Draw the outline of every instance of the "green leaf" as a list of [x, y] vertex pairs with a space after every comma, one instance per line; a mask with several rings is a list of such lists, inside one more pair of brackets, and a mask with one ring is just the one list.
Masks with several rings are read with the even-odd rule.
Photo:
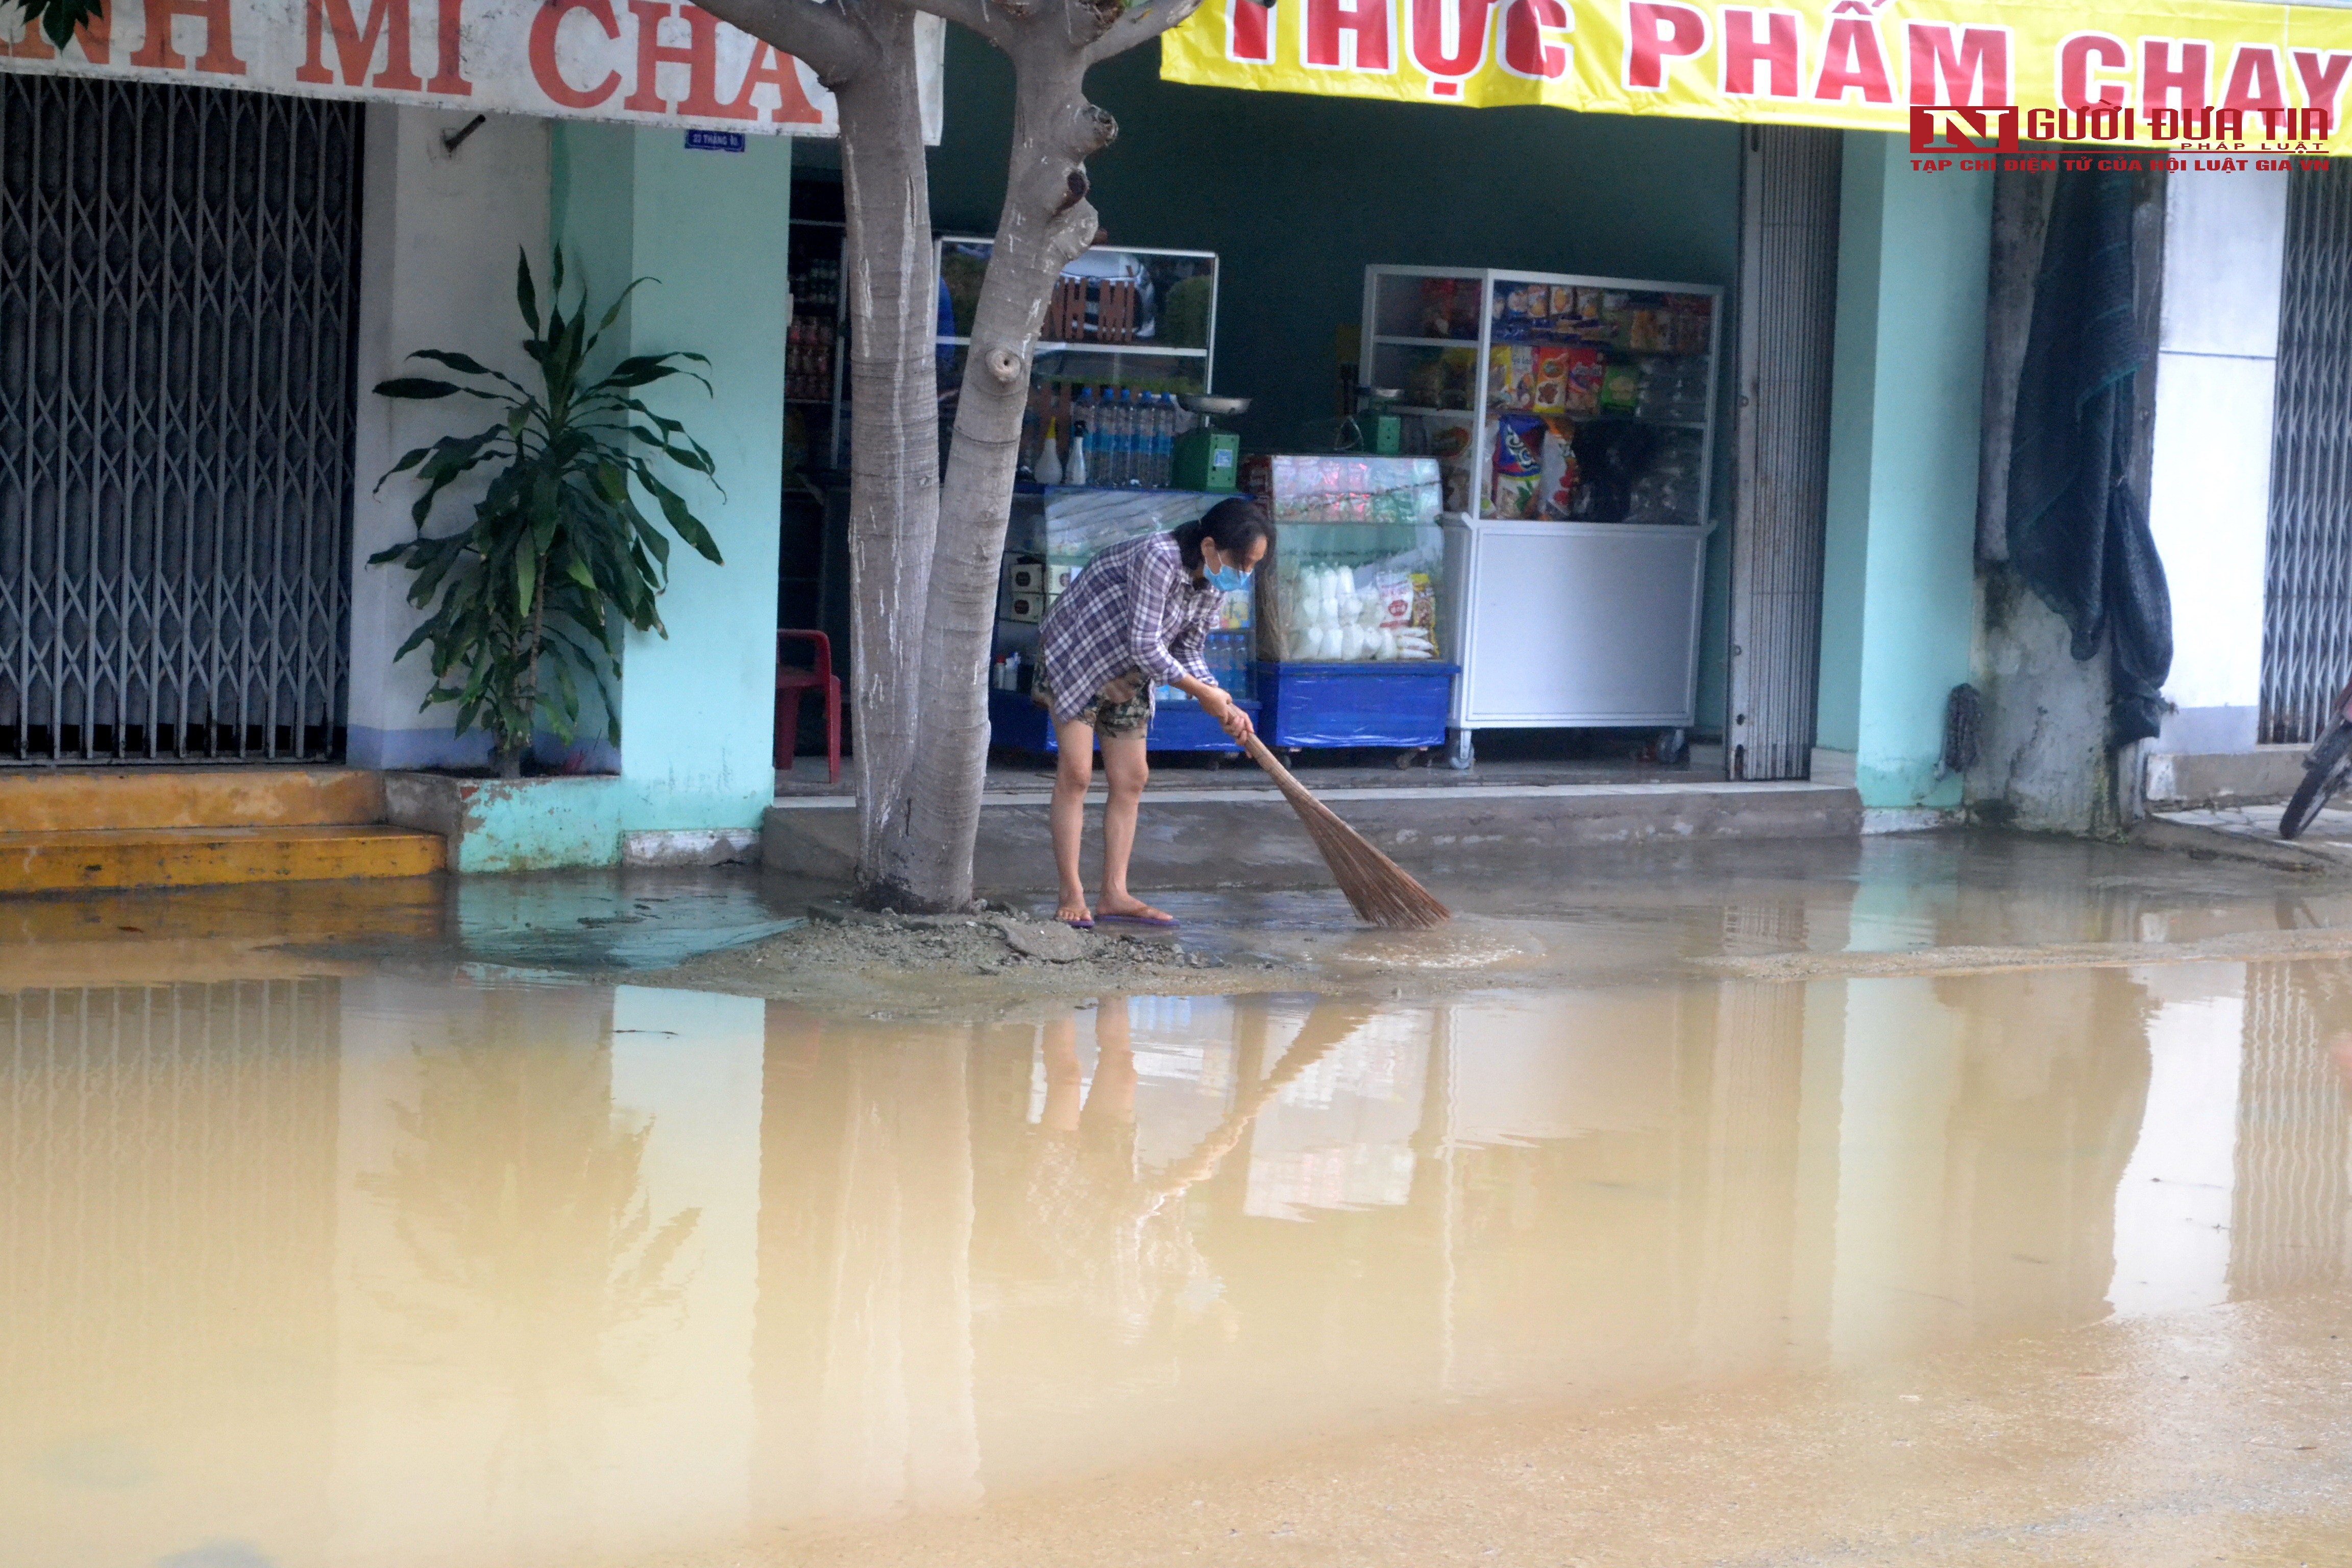
[[387, 380], [378, 384], [373, 390], [378, 395], [395, 399], [435, 400], [469, 390], [446, 382], [419, 377], [401, 377]]
[[[527, 250], [519, 247], [517, 280], [516, 288], [518, 302], [525, 322], [535, 336], [540, 331], [540, 320], [531, 272], [528, 260]], [[560, 288], [561, 249], [557, 251], [558, 284]]]

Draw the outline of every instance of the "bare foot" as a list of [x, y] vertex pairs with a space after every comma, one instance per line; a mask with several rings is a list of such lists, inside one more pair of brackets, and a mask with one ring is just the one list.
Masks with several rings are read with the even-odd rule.
[[1072, 925], [1091, 925], [1094, 917], [1082, 898], [1076, 900], [1063, 900], [1055, 917], [1057, 921]]
[[1099, 906], [1101, 914], [1157, 922], [1174, 923], [1174, 918], [1143, 901], [1129, 896], [1119, 898], [1106, 897]]

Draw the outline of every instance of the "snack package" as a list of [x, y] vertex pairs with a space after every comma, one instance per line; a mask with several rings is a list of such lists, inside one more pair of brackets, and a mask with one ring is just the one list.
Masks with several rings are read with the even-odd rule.
[[1607, 365], [1602, 374], [1600, 393], [1600, 411], [1605, 414], [1632, 415], [1640, 403], [1642, 374], [1638, 366], [1631, 364]]
[[1580, 287], [1574, 289], [1574, 316], [1579, 335], [1589, 339], [1603, 331], [1601, 289]]
[[1442, 487], [1442, 510], [1463, 514], [1470, 510], [1475, 476], [1479, 468], [1475, 417], [1465, 413], [1428, 416], [1424, 427], [1430, 454], [1437, 459]]
[[1577, 291], [1570, 286], [1554, 285], [1549, 288], [1549, 305], [1546, 314], [1563, 325], [1574, 316], [1574, 300]]
[[1490, 516], [1506, 520], [1527, 520], [1535, 518], [1540, 483], [1540, 453], [1543, 433], [1543, 422], [1531, 414], [1508, 413], [1499, 416], [1495, 434]]
[[1533, 405], [1535, 387], [1534, 348], [1526, 344], [1495, 344], [1490, 347], [1488, 405], [1496, 409], [1529, 410]]
[[1708, 351], [1711, 320], [1711, 301], [1706, 296], [1672, 295], [1668, 348], [1673, 352], [1685, 354], [1703, 354]]
[[1569, 350], [1561, 412], [1572, 417], [1591, 417], [1601, 413], [1601, 395], [1605, 369], [1603, 355], [1597, 348], [1582, 347]]
[[1545, 435], [1539, 458], [1538, 515], [1547, 521], [1569, 521], [1580, 472], [1573, 448], [1574, 426], [1564, 419], [1545, 419]]
[[1533, 351], [1533, 385], [1530, 406], [1534, 413], [1558, 415], [1566, 413], [1570, 359], [1573, 351], [1564, 346], [1539, 346]]
[[1454, 332], [1455, 279], [1448, 278], [1425, 278], [1420, 281], [1421, 335], [1429, 338], [1450, 338]]

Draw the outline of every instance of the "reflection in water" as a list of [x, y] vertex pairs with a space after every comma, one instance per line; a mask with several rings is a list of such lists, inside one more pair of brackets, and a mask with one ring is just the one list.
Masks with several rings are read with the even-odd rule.
[[[629, 988], [447, 988], [386, 978], [0, 995], [0, 1561], [153, 1563], [218, 1542], [273, 1564], [535, 1563], [831, 1519], [968, 1507], [984, 1494], [1403, 1417], [1432, 1400], [1612, 1400], [1678, 1384], [1874, 1362], [1977, 1340], [2347, 1280], [2347, 1092], [2334, 1066], [2352, 969], [2319, 963], [1609, 989], [1378, 1008], [1300, 998], [1109, 998], [1027, 1025], [954, 1027], [824, 1021], [782, 1005]], [[1729, 934], [1765, 950], [1804, 941], [1779, 928]]]

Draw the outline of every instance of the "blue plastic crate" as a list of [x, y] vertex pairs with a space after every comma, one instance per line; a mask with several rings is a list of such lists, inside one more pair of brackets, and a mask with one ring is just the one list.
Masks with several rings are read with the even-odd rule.
[[1458, 665], [1435, 661], [1327, 662], [1260, 662], [1256, 666], [1255, 689], [1262, 709], [1261, 732], [1269, 744], [1285, 748], [1421, 747], [1444, 744]]
[[[1024, 751], [1051, 752], [1057, 749], [1054, 731], [1045, 712], [1027, 693], [990, 690], [992, 744]], [[1149, 750], [1170, 752], [1239, 751], [1214, 721], [1192, 702], [1172, 703], [1162, 700], [1158, 704], [1147, 739]], [[1244, 697], [1236, 701], [1256, 720], [1260, 705]]]

